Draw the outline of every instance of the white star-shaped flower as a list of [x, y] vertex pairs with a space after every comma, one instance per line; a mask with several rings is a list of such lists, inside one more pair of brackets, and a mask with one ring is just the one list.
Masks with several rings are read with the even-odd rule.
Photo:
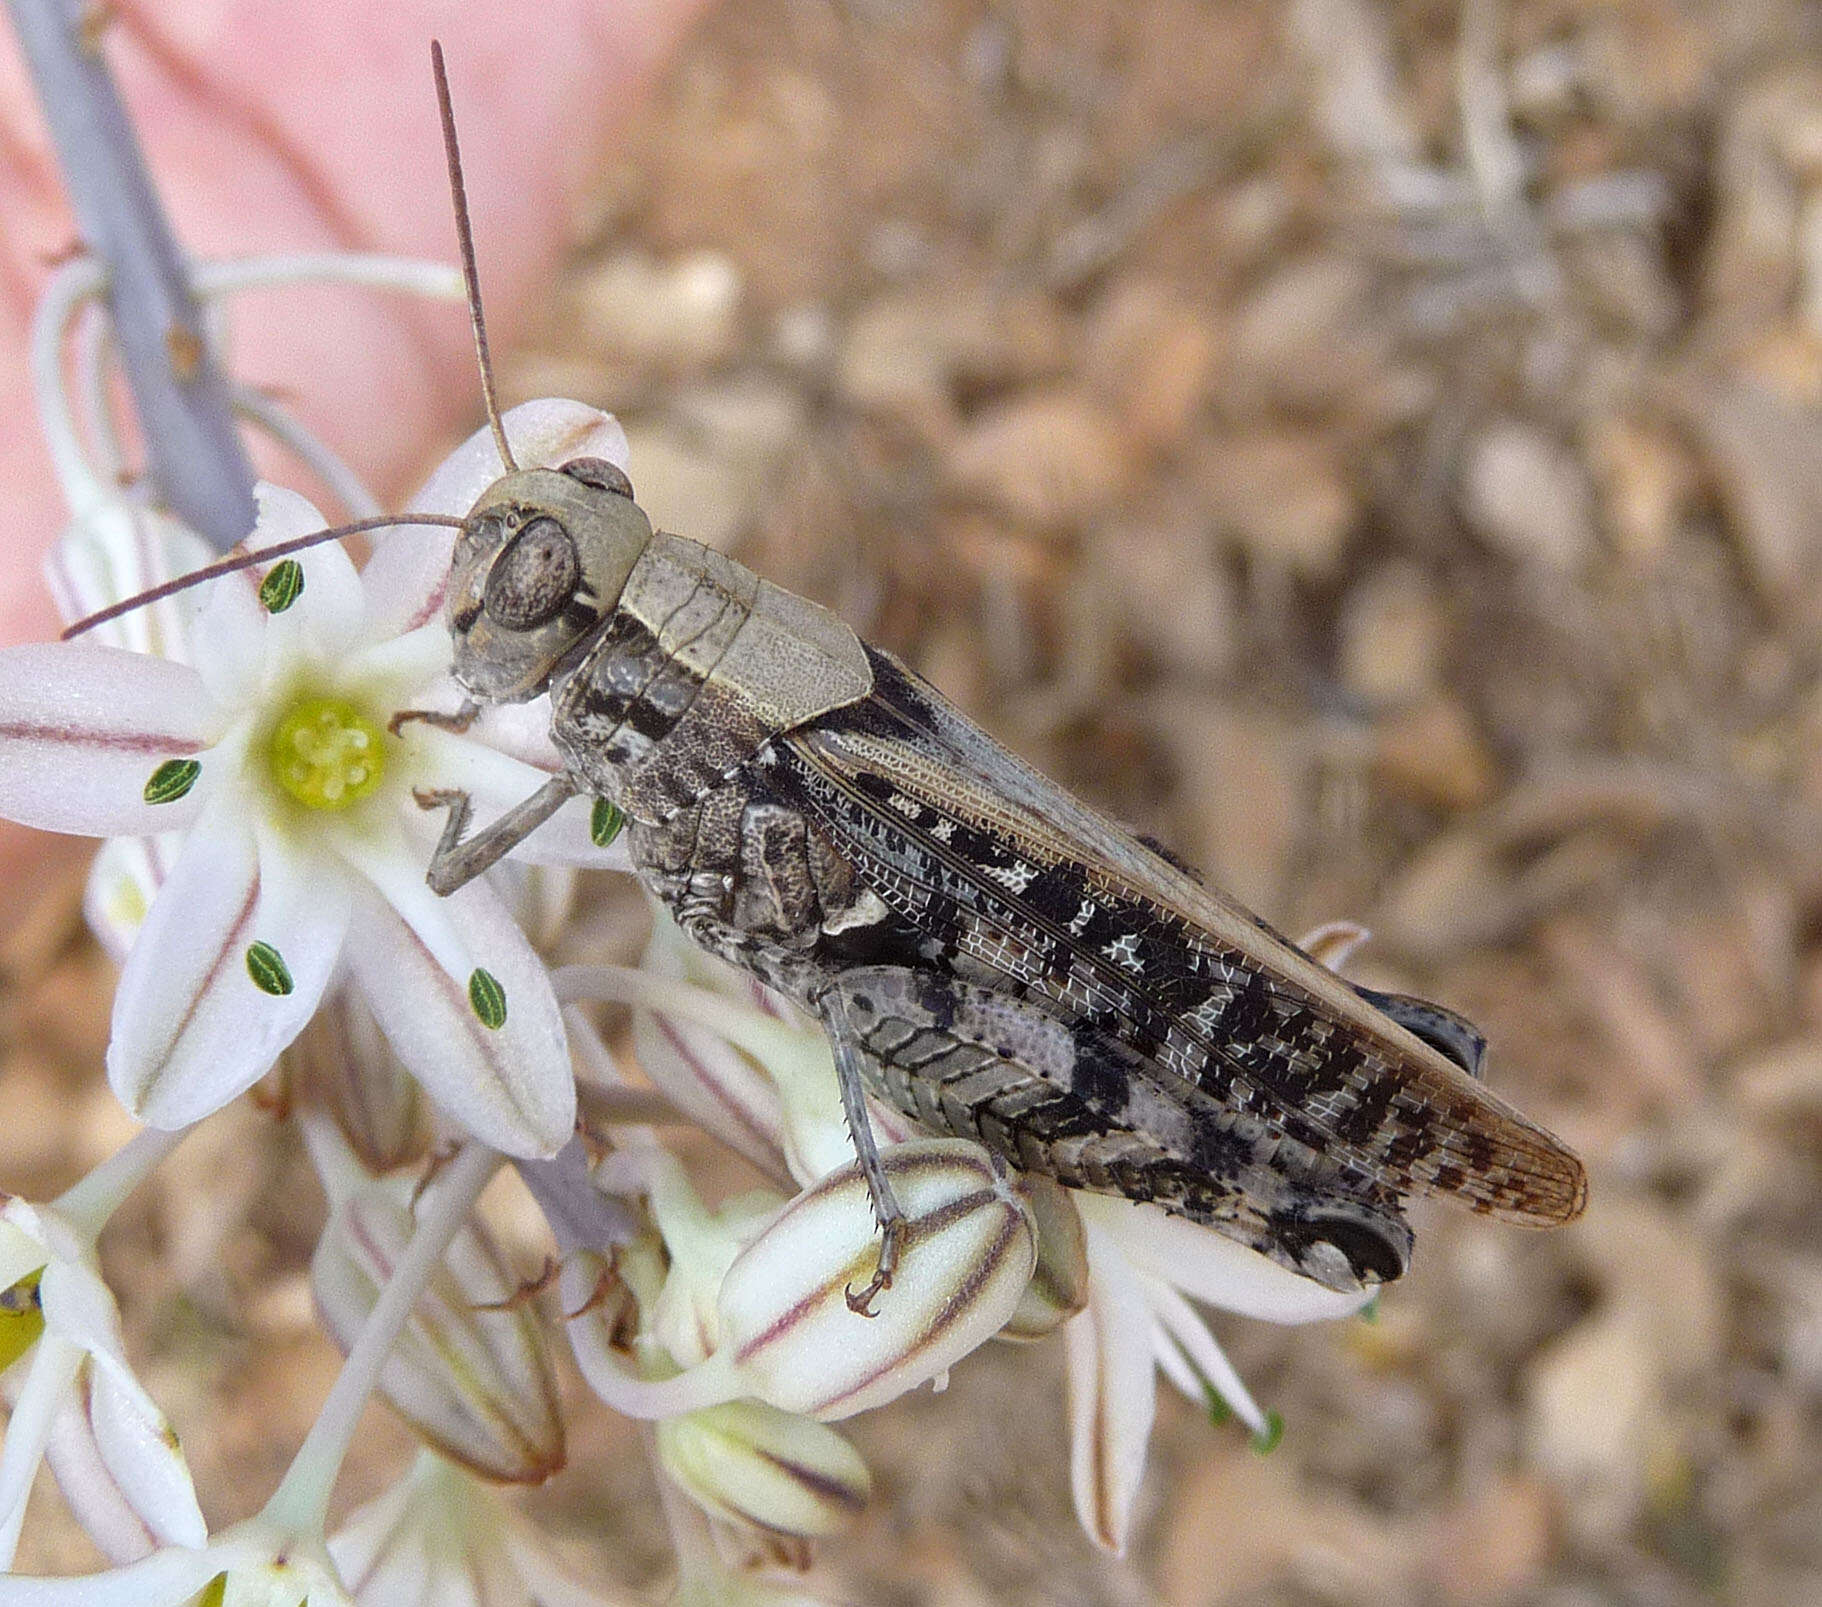
[[117, 1307], [97, 1268], [92, 1237], [78, 1221], [51, 1207], [14, 1198], [0, 1212], [0, 1320], [8, 1362], [24, 1374], [7, 1373], [7, 1394], [13, 1406], [0, 1455], [0, 1567], [9, 1566], [39, 1461], [47, 1455], [73, 1511], [99, 1545], [116, 1557], [132, 1557], [159, 1543], [200, 1544], [206, 1534], [185, 1458], [165, 1417], [137, 1380], [125, 1356]]
[[[518, 1156], [552, 1153], [573, 1131], [574, 1089], [561, 1016], [544, 969], [493, 888], [477, 879], [445, 901], [423, 879], [443, 818], [420, 809], [416, 792], [467, 791], [481, 823], [535, 791], [560, 764], [535, 705], [487, 712], [465, 734], [394, 716], [457, 703], [440, 605], [454, 532], [421, 526], [384, 533], [362, 571], [334, 544], [311, 549], [287, 573], [250, 571], [213, 582], [184, 634], [185, 663], [82, 641], [15, 648], [0, 655], [0, 814], [44, 829], [114, 837], [183, 837], [126, 959], [115, 1000], [107, 1066], [113, 1087], [132, 1112], [154, 1126], [176, 1129], [201, 1119], [252, 1085], [299, 1032], [338, 975], [359, 989], [403, 1062], [458, 1124], [493, 1147]], [[625, 437], [612, 417], [570, 402], [541, 402], [518, 409], [506, 420], [517, 458], [527, 467], [587, 455], [625, 462]], [[462, 515], [502, 468], [490, 439], [478, 433], [433, 474], [412, 511]], [[576, 800], [525, 844], [526, 856], [561, 863], [621, 864], [590, 842], [590, 802]], [[318, 512], [293, 493], [265, 486], [254, 547], [323, 528]]]

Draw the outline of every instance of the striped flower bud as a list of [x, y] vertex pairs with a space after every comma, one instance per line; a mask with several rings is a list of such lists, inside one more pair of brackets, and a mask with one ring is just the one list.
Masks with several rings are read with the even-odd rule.
[[856, 1162], [840, 1168], [794, 1200], [732, 1264], [720, 1291], [723, 1349], [750, 1393], [788, 1410], [834, 1420], [880, 1405], [944, 1372], [1006, 1324], [1031, 1276], [1036, 1260], [1035, 1223], [1005, 1164], [979, 1146], [960, 1140], [923, 1140], [897, 1146], [884, 1155], [885, 1172], [908, 1219], [901, 1261], [892, 1285], [878, 1296], [872, 1317], [851, 1310], [847, 1292], [865, 1286], [876, 1268], [880, 1237], [866, 1183]]
[[1004, 1164], [979, 1146], [963, 1140], [916, 1140], [886, 1150], [882, 1162], [907, 1222], [901, 1257], [892, 1285], [878, 1294], [869, 1317], [850, 1309], [848, 1294], [867, 1285], [877, 1265], [881, 1237], [858, 1163], [840, 1167], [785, 1206], [731, 1264], [718, 1291], [719, 1345], [706, 1360], [671, 1378], [656, 1379], [635, 1374], [611, 1347], [594, 1342], [592, 1328], [571, 1327], [578, 1362], [596, 1393], [628, 1416], [659, 1418], [752, 1396], [784, 1410], [832, 1421], [870, 1409], [937, 1377], [1006, 1324], [1036, 1265], [1036, 1230], [1031, 1210]]
[[[480, 1226], [470, 1221], [455, 1237], [385, 1364], [378, 1388], [430, 1446], [485, 1478], [514, 1483], [539, 1483], [563, 1466], [566, 1448], [552, 1369], [536, 1313], [529, 1304], [511, 1305], [518, 1284], [504, 1258]], [[402, 1185], [389, 1182], [368, 1185], [335, 1207], [312, 1262], [313, 1289], [325, 1324], [345, 1352], [350, 1348], [413, 1235], [414, 1225]]]
[[715, 1518], [774, 1534], [811, 1539], [831, 1535], [850, 1524], [867, 1502], [871, 1486], [869, 1471], [857, 1451], [835, 1430], [815, 1420], [752, 1400], [740, 1400], [667, 1419], [655, 1431], [659, 1453], [669, 1477]]

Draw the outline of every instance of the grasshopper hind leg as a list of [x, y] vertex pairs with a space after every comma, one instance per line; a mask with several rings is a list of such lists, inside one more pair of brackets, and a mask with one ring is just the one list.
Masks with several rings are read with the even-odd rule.
[[1021, 1168], [1074, 1187], [1154, 1204], [1211, 1227], [1324, 1286], [1344, 1292], [1363, 1291], [1400, 1277], [1408, 1265], [1413, 1239], [1395, 1198], [1256, 1132], [1206, 1101], [1188, 1101], [1181, 1088], [1161, 1084], [1157, 1068], [1129, 1044], [1088, 1022], [1071, 1022], [1042, 1000], [1018, 998], [950, 976], [900, 966], [864, 966], [838, 973], [822, 996], [839, 1002], [842, 1018], [837, 1063], [849, 1062], [843, 1085], [856, 1081], [932, 1131], [976, 1140]]

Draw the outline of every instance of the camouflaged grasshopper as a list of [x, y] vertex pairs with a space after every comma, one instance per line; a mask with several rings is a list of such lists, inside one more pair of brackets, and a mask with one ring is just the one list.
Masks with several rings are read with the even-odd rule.
[[594, 458], [533, 470], [514, 466], [494, 399], [441, 57], [437, 72], [484, 392], [505, 472], [461, 521], [446, 595], [456, 677], [472, 698], [457, 723], [483, 703], [551, 697], [551, 731], [568, 769], [471, 839], [466, 796], [422, 798], [451, 812], [428, 878], [445, 895], [486, 869], [579, 792], [623, 813], [634, 871], [693, 940], [799, 1002], [827, 1029], [850, 1130], [884, 1231], [876, 1277], [849, 1299], [860, 1310], [891, 1281], [904, 1230], [865, 1112], [871, 1094], [935, 1133], [974, 1138], [1011, 1163], [1074, 1187], [1149, 1201], [1210, 1226], [1334, 1290], [1361, 1290], [1401, 1276], [1413, 1247], [1403, 1202], [1434, 1195], [1513, 1222], [1546, 1227], [1575, 1219], [1586, 1202], [1585, 1172], [1572, 1152], [1477, 1081], [1485, 1042], [1471, 1025], [1437, 1005], [1353, 987], [1248, 912], [1024, 764], [889, 653], [865, 643], [840, 619], [697, 542], [654, 530], [619, 468]]

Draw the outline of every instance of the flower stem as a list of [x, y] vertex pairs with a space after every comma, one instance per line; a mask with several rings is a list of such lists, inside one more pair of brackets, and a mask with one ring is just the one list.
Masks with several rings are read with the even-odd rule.
[[253, 472], [232, 420], [225, 381], [214, 360], [180, 252], [146, 168], [132, 126], [92, 30], [96, 12], [82, 0], [9, 0], [9, 7], [57, 150], [78, 228], [88, 250], [106, 265], [113, 322], [155, 479], [171, 510], [223, 552], [254, 527]]
[[97, 1238], [111, 1217], [133, 1190], [181, 1143], [191, 1129], [183, 1128], [172, 1131], [146, 1127], [54, 1201], [54, 1210], [91, 1241]]
[[417, 1229], [356, 1340], [316, 1420], [263, 1514], [267, 1519], [300, 1534], [321, 1534], [332, 1489], [362, 1412], [397, 1339], [433, 1271], [502, 1159], [487, 1146], [472, 1142], [465, 1146], [430, 1190]]

